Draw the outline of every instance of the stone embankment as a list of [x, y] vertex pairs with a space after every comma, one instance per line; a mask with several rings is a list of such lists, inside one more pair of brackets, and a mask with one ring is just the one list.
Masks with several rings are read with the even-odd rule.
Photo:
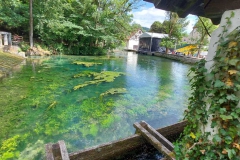
[[24, 61], [24, 58], [20, 56], [9, 53], [8, 53], [1, 51], [0, 52], [0, 79], [1, 79], [11, 73], [14, 68], [15, 67]]
[[150, 52], [146, 54], [149, 55], [161, 57], [170, 59], [182, 62], [183, 63], [191, 64], [195, 64], [195, 63], [200, 61], [201, 59], [193, 57], [183, 56], [183, 55], [167, 54], [158, 52], [154, 52], [150, 53]]

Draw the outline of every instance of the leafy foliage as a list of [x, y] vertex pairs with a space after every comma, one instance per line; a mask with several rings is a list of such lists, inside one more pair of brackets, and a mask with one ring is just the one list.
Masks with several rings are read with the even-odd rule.
[[[199, 36], [198, 38], [194, 40], [198, 46], [198, 57], [201, 50], [202, 50], [203, 46], [206, 46], [209, 42], [208, 38], [210, 37], [208, 35], [206, 30], [207, 28], [209, 34], [210, 34], [218, 27], [215, 25], [213, 25], [210, 19], [202, 17], [201, 18], [200, 16], [201, 20], [199, 19], [195, 25], [194, 27], [196, 28], [197, 32], [198, 34], [199, 32]], [[202, 23], [201, 21], [202, 19]], [[203, 26], [205, 25], [205, 27]], [[204, 22], [204, 25], [203, 24]], [[206, 27], [206, 29], [205, 28]]]
[[165, 29], [162, 23], [158, 21], [155, 21], [151, 26], [149, 31], [151, 32], [162, 33], [166, 33]]
[[168, 33], [168, 37], [163, 38], [161, 44], [161, 45], [166, 47], [166, 53], [168, 53], [168, 49], [173, 47], [175, 43], [181, 39], [183, 37], [184, 33], [184, 29], [188, 24], [189, 22], [184, 18], [179, 18], [177, 14], [178, 13], [171, 12], [167, 12], [166, 18], [168, 19], [164, 21], [162, 25], [164, 27], [164, 31], [167, 35]]
[[[105, 54], [107, 50], [115, 48], [123, 43], [132, 29], [130, 23], [132, 20], [131, 10], [136, 7], [138, 0], [103, 0], [99, 1], [93, 0], [72, 0], [68, 1], [62, 0], [58, 0], [44, 1], [36, 0], [33, 2], [34, 28], [34, 38], [41, 41], [46, 45], [55, 53], [61, 53], [81, 55], [98, 55]], [[23, 0], [11, 1], [0, 0], [0, 27], [7, 31], [11, 31], [14, 35], [16, 33], [28, 38], [29, 14], [28, 9], [29, 5], [29, 1]]]
[[[239, 132], [240, 125], [239, 124], [240, 110], [238, 106], [240, 99], [239, 95], [240, 87], [239, 89], [240, 57], [239, 51], [240, 49], [240, 30], [237, 28], [227, 36], [227, 40], [223, 38], [229, 24], [231, 24], [230, 19], [234, 16], [233, 12], [230, 17], [227, 17], [227, 25], [223, 27], [224, 31], [220, 36], [219, 44], [214, 59], [214, 64], [209, 73], [204, 67], [205, 63], [206, 62], [202, 60], [195, 68], [191, 68], [195, 75], [192, 80], [191, 86], [194, 91], [192, 97], [190, 97], [188, 109], [186, 113], [185, 119], [188, 120], [189, 124], [184, 131], [184, 135], [180, 143], [176, 145], [175, 151], [179, 159], [240, 159], [240, 150], [239, 145], [240, 141]], [[205, 130], [205, 128], [209, 122], [214, 131], [210, 133]]]
[[23, 0], [17, 0], [19, 1], [13, 0], [0, 0], [0, 27], [1, 29], [9, 31], [10, 30], [14, 30], [15, 32], [19, 32], [19, 30], [21, 30], [27, 32], [27, 27], [25, 28], [24, 26], [28, 26], [28, 2]]

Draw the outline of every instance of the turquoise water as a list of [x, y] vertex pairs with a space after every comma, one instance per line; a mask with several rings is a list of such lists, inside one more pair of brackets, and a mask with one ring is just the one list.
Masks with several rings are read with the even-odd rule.
[[[190, 89], [187, 74], [190, 66], [174, 61], [157, 57], [139, 55], [130, 52], [116, 54], [116, 56], [96, 57], [62, 56], [56, 56], [41, 58], [36, 58], [28, 59], [25, 65], [22, 65], [20, 71], [13, 73], [11, 77], [5, 78], [0, 84], [0, 144], [0, 159], [44, 159], [44, 144], [52, 142], [55, 143], [59, 140], [64, 140], [67, 146], [69, 153], [75, 151], [106, 142], [120, 139], [128, 136], [134, 134], [135, 130], [132, 124], [139, 121], [144, 120], [154, 127], [157, 128], [175, 123], [183, 117], [183, 112], [187, 105], [187, 100], [190, 93]], [[90, 85], [74, 90], [73, 87], [93, 80], [93, 76], [78, 77], [74, 78], [74, 75], [90, 71], [100, 73], [106, 71], [111, 71], [124, 73], [115, 78], [113, 82], [104, 82]], [[113, 88], [126, 88], [126, 93], [101, 96], [99, 95]], [[102, 63], [88, 67], [72, 63], [76, 61]]]

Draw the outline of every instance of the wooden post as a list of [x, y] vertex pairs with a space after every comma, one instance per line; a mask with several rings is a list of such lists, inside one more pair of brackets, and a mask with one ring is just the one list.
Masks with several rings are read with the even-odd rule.
[[54, 160], [54, 156], [52, 150], [52, 143], [47, 144], [45, 146], [46, 156], [46, 160]]
[[60, 151], [62, 159], [63, 160], [70, 160], [69, 157], [69, 155], [64, 141], [62, 140], [60, 141], [58, 141], [58, 143], [60, 147]]
[[143, 127], [150, 133], [159, 141], [167, 148], [171, 151], [173, 151], [174, 147], [172, 143], [162, 135], [159, 133], [152, 127], [147, 123], [145, 121], [141, 121], [140, 124], [142, 127]]
[[172, 160], [175, 160], [175, 158], [173, 158], [173, 153], [167, 148], [156, 138], [144, 128], [138, 123], [134, 123], [134, 127], [138, 130], [139, 130], [139, 131], [144, 138], [150, 143], [160, 152], [164, 154], [168, 158]]

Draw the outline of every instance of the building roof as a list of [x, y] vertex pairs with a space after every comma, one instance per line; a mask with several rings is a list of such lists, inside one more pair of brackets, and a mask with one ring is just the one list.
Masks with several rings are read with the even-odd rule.
[[240, 8], [240, 0], [143, 0], [154, 4], [155, 8], [162, 9], [168, 11], [176, 12], [182, 18], [184, 18], [189, 14], [206, 17], [211, 19], [214, 24], [219, 24], [223, 13], [227, 10], [231, 10], [238, 9]]
[[145, 38], [149, 37], [156, 38], [161, 38], [168, 37], [168, 34], [156, 33], [150, 32], [146, 32], [144, 33], [138, 37], [141, 38]]

